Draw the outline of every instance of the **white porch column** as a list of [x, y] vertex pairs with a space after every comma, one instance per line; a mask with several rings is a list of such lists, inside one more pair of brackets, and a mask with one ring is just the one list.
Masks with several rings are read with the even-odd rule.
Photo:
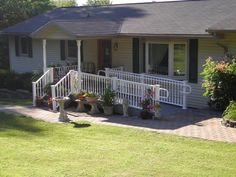
[[78, 55], [77, 57], [78, 61], [78, 71], [80, 74], [81, 70], [81, 50], [80, 52], [81, 44], [81, 40], [75, 40], [77, 41]]
[[43, 72], [45, 73], [47, 70], [46, 57], [46, 39], [43, 39]]
[[149, 61], [148, 63], [149, 57], [149, 43], [147, 42], [145, 42], [145, 69], [144, 73], [148, 73], [149, 69]]

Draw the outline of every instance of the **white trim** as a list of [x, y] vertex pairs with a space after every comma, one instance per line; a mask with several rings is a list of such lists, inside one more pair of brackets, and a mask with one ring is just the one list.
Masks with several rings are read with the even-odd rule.
[[77, 51], [78, 51], [77, 55], [78, 63], [77, 61], [78, 67], [78, 71], [80, 74], [81, 70], [81, 50], [80, 52], [81, 46], [81, 40], [76, 40], [77, 44]]
[[47, 70], [47, 68], [46, 59], [47, 61], [46, 56], [46, 44], [47, 40], [45, 39], [42, 40], [43, 44], [43, 68], [44, 74]]

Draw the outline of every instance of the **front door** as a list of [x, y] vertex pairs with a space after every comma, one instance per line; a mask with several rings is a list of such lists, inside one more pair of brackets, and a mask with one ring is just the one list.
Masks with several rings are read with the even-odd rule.
[[111, 44], [111, 40], [98, 40], [98, 69], [102, 70], [107, 67], [109, 67], [109, 69], [112, 65], [112, 57]]

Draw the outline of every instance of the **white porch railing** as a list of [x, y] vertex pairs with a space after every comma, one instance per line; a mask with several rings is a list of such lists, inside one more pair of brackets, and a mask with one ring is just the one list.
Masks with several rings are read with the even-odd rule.
[[106, 77], [98, 75], [86, 73], [81, 73], [81, 80], [82, 78], [81, 86], [81, 90], [84, 91], [93, 92], [99, 95], [105, 94], [104, 93], [105, 89], [110, 85], [111, 85], [111, 79], [110, 77]]
[[68, 96], [72, 93], [74, 93], [77, 89], [77, 84], [78, 84], [76, 80], [77, 78], [77, 71], [71, 70], [65, 75], [65, 76], [58, 81], [55, 85], [51, 85], [52, 96], [53, 104], [53, 110], [56, 110], [57, 104], [55, 100], [54, 99], [58, 97], [64, 97]]
[[181, 81], [155, 76], [150, 75], [146, 74], [139, 74], [130, 72], [115, 70], [110, 68], [106, 68], [105, 71], [105, 75], [108, 77], [116, 77], [120, 79], [135, 82], [142, 83], [150, 85], [155, 85], [157, 84], [161, 86], [161, 88], [168, 90], [169, 96], [167, 97], [164, 96], [165, 92], [160, 92], [160, 102], [166, 103], [179, 106], [182, 106], [183, 109], [186, 109], [187, 104], [186, 101], [186, 95], [191, 93], [191, 88], [188, 84], [187, 86], [187, 81]]
[[[168, 92], [166, 89], [160, 88], [160, 85], [152, 85], [119, 79], [115, 77], [109, 77], [92, 74], [85, 73], [81, 72], [80, 74], [76, 71], [70, 71], [67, 75], [62, 78], [56, 85], [52, 85], [52, 98], [69, 96], [69, 94], [74, 93], [80, 91], [84, 91], [93, 92], [99, 95], [103, 95], [106, 88], [110, 86], [117, 92], [116, 98], [118, 103], [122, 103], [124, 98], [129, 99], [129, 106], [131, 107], [140, 109], [141, 107], [140, 103], [144, 96], [147, 90], [149, 89], [153, 90], [155, 94], [154, 96], [153, 103], [156, 103], [164, 96], [160, 96], [160, 91], [166, 92], [166, 96], [164, 97], [168, 97]], [[55, 100], [53, 103], [53, 108], [55, 111], [57, 106]]]
[[36, 103], [37, 97], [42, 97], [46, 95], [45, 88], [46, 85], [53, 82], [53, 70], [54, 69], [50, 68], [35, 82], [32, 82], [32, 86], [33, 102], [33, 106], [36, 106]]
[[67, 74], [70, 70], [74, 70], [77, 71], [78, 67], [77, 65], [69, 65], [67, 66], [53, 67], [54, 80], [58, 81]]

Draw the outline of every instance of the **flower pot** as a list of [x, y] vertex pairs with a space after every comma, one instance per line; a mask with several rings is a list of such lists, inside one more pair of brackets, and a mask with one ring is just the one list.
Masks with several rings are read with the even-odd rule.
[[113, 106], [103, 106], [104, 112], [104, 114], [108, 116], [113, 114]]
[[153, 115], [153, 113], [147, 111], [143, 111], [140, 113], [140, 117], [143, 119], [152, 119]]
[[98, 98], [96, 97], [86, 97], [86, 99], [88, 102], [89, 103], [96, 103]]

